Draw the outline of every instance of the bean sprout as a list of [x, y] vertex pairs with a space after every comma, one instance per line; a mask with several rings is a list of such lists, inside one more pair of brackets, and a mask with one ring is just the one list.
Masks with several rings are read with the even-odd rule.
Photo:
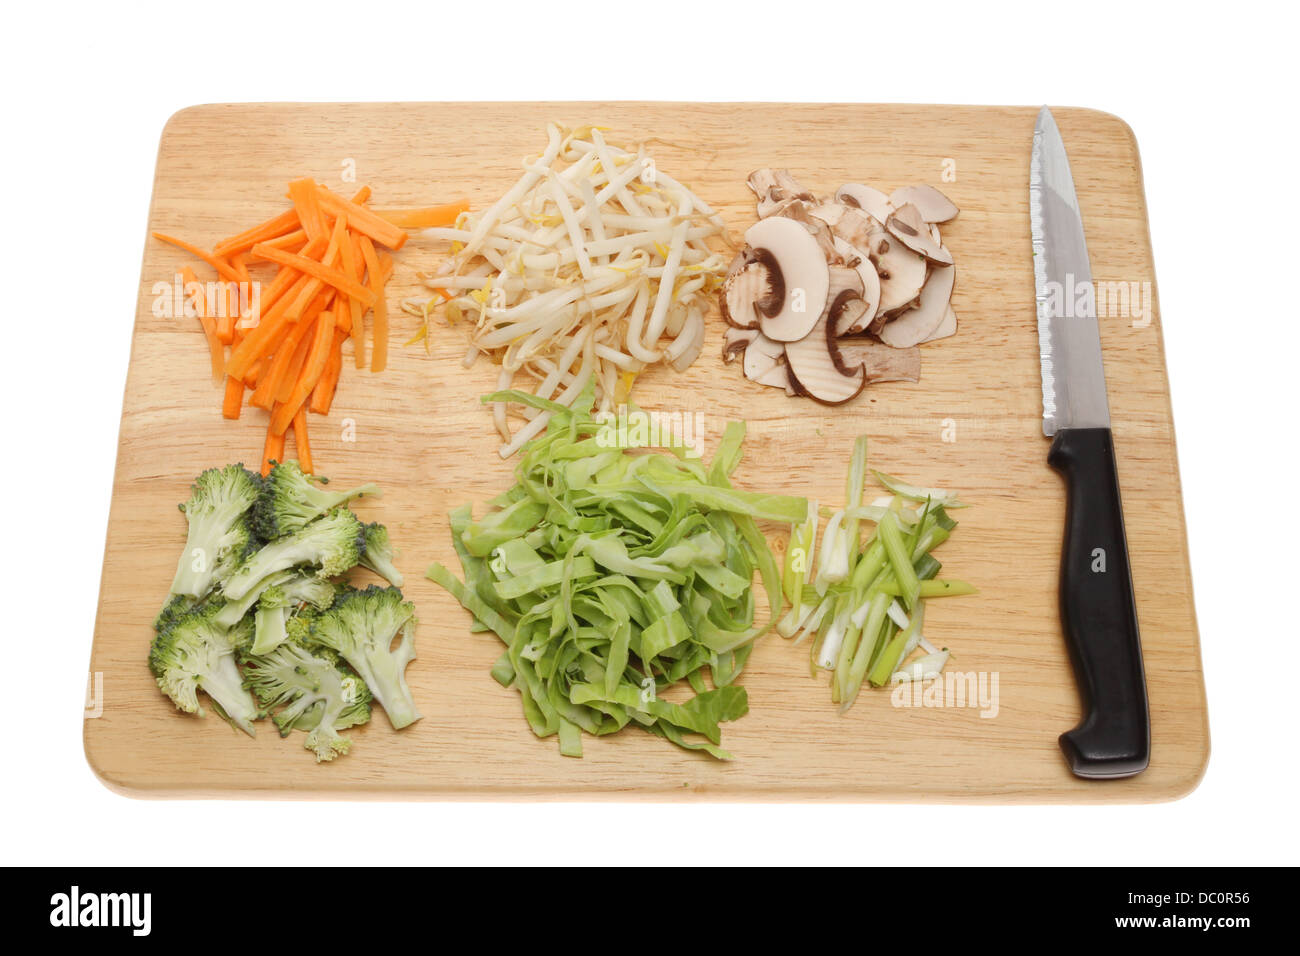
[[[612, 414], [647, 367], [664, 361], [680, 372], [691, 366], [703, 346], [706, 314], [725, 273], [728, 258], [708, 246], [708, 240], [726, 234], [720, 216], [688, 189], [659, 170], [642, 147], [632, 152], [609, 144], [594, 126], [570, 131], [550, 123], [544, 153], [524, 160], [522, 178], [485, 212], [462, 214], [453, 228], [426, 229], [424, 237], [451, 243], [451, 256], [422, 282], [439, 296], [406, 300], [403, 309], [428, 321], [431, 310], [442, 303], [449, 321], [467, 320], [471, 328], [467, 368], [477, 354], [488, 354], [500, 367], [497, 388], [518, 388], [520, 375], [534, 378], [533, 393], [567, 406], [594, 380], [598, 415]], [[492, 409], [494, 425], [503, 438], [500, 455], [506, 459], [543, 430], [551, 413], [497, 402]], [[511, 418], [524, 420], [512, 433]]]

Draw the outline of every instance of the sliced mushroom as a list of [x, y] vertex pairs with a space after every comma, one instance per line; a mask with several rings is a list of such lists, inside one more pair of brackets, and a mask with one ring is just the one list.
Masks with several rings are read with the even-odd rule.
[[731, 364], [745, 352], [747, 348], [760, 334], [757, 329], [741, 329], [733, 326], [729, 326], [725, 329], [722, 356], [724, 364]]
[[936, 242], [918, 208], [911, 204], [906, 204], [896, 209], [886, 222], [886, 226], [889, 232], [909, 248], [937, 265], [950, 266], [953, 262], [951, 254], [940, 243]]
[[752, 380], [759, 384], [783, 389], [790, 397], [798, 394], [790, 375], [788, 364], [783, 359], [758, 377]]
[[841, 315], [841, 320], [836, 329], [836, 334], [841, 336], [864, 331], [877, 315], [881, 299], [881, 285], [878, 272], [865, 253], [860, 252], [843, 239], [836, 235], [834, 242], [837, 257], [842, 264], [857, 271], [862, 284], [861, 309], [846, 309]]
[[757, 328], [762, 315], [779, 307], [778, 291], [773, 287], [772, 276], [765, 262], [739, 257], [742, 263], [741, 268], [730, 274], [723, 284], [720, 297], [720, 308], [723, 319], [731, 326], [744, 329]]
[[882, 192], [872, 187], [855, 183], [849, 183], [840, 187], [835, 194], [835, 200], [861, 209], [882, 222], [894, 211], [889, 198]]
[[801, 223], [785, 217], [772, 217], [760, 220], [747, 230], [745, 238], [754, 258], [767, 268], [772, 292], [771, 305], [759, 308], [760, 328], [766, 337], [779, 342], [796, 342], [809, 334], [825, 307], [830, 280], [828, 263], [819, 243]]
[[897, 349], [868, 338], [855, 338], [839, 341], [839, 349], [842, 361], [851, 366], [860, 365], [866, 369], [866, 379], [868, 383], [895, 381], [919, 381], [921, 360], [920, 349], [916, 347]]
[[756, 381], [774, 366], [784, 360], [784, 345], [775, 342], [758, 333], [745, 349], [743, 365], [745, 377]]
[[922, 219], [927, 223], [941, 223], [949, 221], [956, 217], [959, 211], [957, 206], [941, 192], [932, 186], [922, 184], [918, 185], [901, 187], [893, 192], [888, 198], [888, 202], [896, 209], [908, 204], [914, 205], [920, 212]]
[[863, 210], [848, 207], [832, 227], [833, 234], [857, 250], [870, 256], [871, 250], [869, 244], [873, 235], [884, 230], [883, 220], [879, 220]]
[[760, 219], [773, 215], [785, 204], [794, 199], [800, 199], [810, 202], [814, 201], [813, 195], [799, 184], [790, 174], [788, 170], [774, 170], [767, 167], [752, 172], [747, 181], [758, 200], [758, 215]]
[[933, 269], [921, 292], [919, 304], [880, 328], [879, 336], [882, 341], [895, 348], [906, 348], [924, 341], [940, 327], [948, 311], [955, 280], [955, 267]]
[[880, 278], [881, 294], [878, 316], [886, 316], [898, 310], [908, 307], [919, 295], [925, 283], [927, 270], [925, 257], [910, 249], [882, 227], [868, 239], [868, 247]]
[[811, 207], [808, 211], [810, 216], [814, 217], [826, 223], [828, 227], [834, 227], [840, 220], [852, 207], [842, 202], [823, 202]]
[[[860, 365], [853, 367], [844, 362], [833, 329], [837, 317], [833, 308], [822, 314], [810, 335], [799, 341], [786, 344], [786, 356], [791, 382], [796, 390], [824, 404], [841, 405], [857, 396], [866, 385], [866, 368]], [[840, 298], [851, 297], [851, 292], [845, 289]]]
[[833, 232], [825, 220], [812, 214], [815, 205], [801, 199], [794, 199], [783, 205], [774, 215], [792, 219], [802, 224], [818, 242], [824, 257], [828, 259], [834, 257]]
[[936, 244], [942, 244], [942, 240], [938, 226], [935, 224], [929, 224], [929, 230], [933, 239]]
[[958, 326], [956, 315], [950, 303], [944, 317], [938, 328], [925, 339], [922, 344], [953, 336], [957, 331]]

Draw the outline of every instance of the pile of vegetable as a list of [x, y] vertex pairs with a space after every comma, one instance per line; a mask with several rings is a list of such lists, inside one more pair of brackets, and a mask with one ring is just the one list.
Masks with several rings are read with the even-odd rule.
[[[494, 393], [483, 401], [519, 403], [548, 414], [544, 432], [527, 446], [516, 471], [517, 484], [490, 502], [490, 512], [475, 520], [468, 505], [450, 513], [451, 536], [463, 570], [464, 583], [439, 563], [429, 568], [427, 576], [451, 593], [474, 617], [476, 630], [491, 630], [506, 646], [491, 675], [519, 692], [525, 717], [536, 736], [558, 735], [561, 754], [582, 756], [582, 734], [604, 735], [635, 725], [683, 747], [726, 759], [719, 724], [741, 717], [749, 709], [745, 689], [734, 683], [758, 638], [772, 626], [782, 607], [781, 571], [755, 521], [801, 522], [808, 513], [807, 499], [737, 490], [729, 479], [741, 459], [744, 424], [729, 425], [712, 462], [706, 466], [681, 445], [660, 453], [634, 454], [618, 444], [618, 429], [594, 416], [595, 384], [589, 379], [568, 406], [519, 391]], [[756, 571], [762, 583], [768, 612], [759, 619], [752, 583]]]
[[[719, 287], [727, 259], [708, 246], [708, 240], [725, 232], [720, 217], [691, 191], [659, 169], [642, 146], [632, 152], [609, 144], [596, 126], [569, 131], [551, 124], [542, 156], [525, 159], [522, 178], [482, 214], [461, 214], [453, 228], [430, 229], [425, 235], [452, 242], [452, 255], [424, 283], [438, 294], [433, 300], [404, 302], [405, 309], [428, 320], [431, 308], [444, 302], [448, 320], [472, 322], [467, 366], [485, 352], [500, 366], [497, 390], [511, 390], [521, 374], [532, 379], [531, 394], [567, 408], [592, 384], [599, 412], [609, 412], [626, 399], [638, 374], [661, 361], [681, 372], [692, 364], [702, 349], [710, 294]], [[493, 403], [494, 423], [503, 441], [499, 454], [509, 458], [545, 428], [552, 412], [535, 404], [502, 400]], [[511, 416], [523, 418], [512, 431]]]
[[745, 246], [732, 262], [720, 295], [722, 315], [729, 325], [723, 347], [724, 362], [742, 356], [745, 378], [832, 405], [846, 403], [875, 381], [918, 381], [921, 366], [918, 345], [954, 335], [958, 321], [950, 303], [957, 271], [952, 256], [942, 242], [938, 226], [956, 217], [959, 209], [938, 190], [926, 185], [903, 187], [888, 195], [862, 184], [843, 184], [831, 199], [818, 199], [784, 170], [762, 169], [752, 173], [747, 182], [757, 197], [758, 221], [745, 232]]
[[[914, 486], [874, 470], [872, 474], [890, 494], [863, 505], [868, 440], [864, 437], [856, 441], [847, 480], [847, 506], [830, 514], [817, 551], [819, 509], [812, 503], [803, 520], [793, 524], [783, 570], [783, 588], [792, 608], [777, 625], [778, 632], [798, 643], [812, 634], [811, 665], [814, 675], [820, 670], [831, 672], [831, 697], [845, 712], [852, 706], [865, 682], [877, 687], [900, 681], [928, 679], [942, 672], [949, 650], [936, 648], [922, 634], [926, 599], [971, 594], [976, 590], [964, 581], [936, 579], [941, 565], [931, 552], [949, 538], [957, 524], [947, 512], [967, 507], [954, 492]], [[862, 538], [862, 522], [875, 523], [874, 533]], [[920, 648], [921, 655], [908, 660]]]
[[[403, 599], [387, 530], [379, 523], [363, 524], [346, 505], [351, 499], [380, 493], [373, 483], [338, 492], [316, 485], [294, 461], [274, 464], [265, 479], [237, 464], [205, 471], [194, 482], [189, 500], [180, 506], [188, 521], [187, 538], [167, 603], [157, 617], [148, 663], [161, 691], [182, 711], [203, 716], [200, 690], [231, 725], [253, 736], [254, 722], [270, 714], [282, 737], [296, 730], [306, 733], [304, 744], [322, 762], [348, 752], [351, 741], [340, 732], [369, 721], [371, 700], [379, 701], [395, 730], [420, 719], [403, 672], [414, 656], [414, 606]], [[359, 589], [336, 580], [359, 565], [389, 581], [389, 586]]]
[[[307, 473], [314, 471], [305, 413], [328, 414], [343, 365], [343, 344], [350, 341], [358, 370], [366, 365], [365, 321], [371, 315], [371, 371], [378, 372], [386, 368], [389, 326], [383, 290], [394, 266], [390, 255], [379, 247], [396, 250], [408, 239], [404, 228], [449, 223], [468, 206], [465, 202], [413, 210], [373, 211], [366, 206], [371, 189], [364, 187], [349, 200], [306, 177], [288, 184], [292, 208], [221, 242], [209, 252], [181, 239], [155, 232], [153, 236], [198, 257], [217, 273], [218, 280], [202, 283], [188, 264], [182, 272], [186, 313], [198, 317], [210, 350], [213, 381], [226, 383], [221, 412], [226, 419], [239, 419], [247, 390], [249, 404], [270, 413], [261, 468], [266, 475], [273, 460], [283, 460], [287, 432], [292, 426], [298, 459]], [[268, 282], [254, 277], [259, 263], [275, 269]]]

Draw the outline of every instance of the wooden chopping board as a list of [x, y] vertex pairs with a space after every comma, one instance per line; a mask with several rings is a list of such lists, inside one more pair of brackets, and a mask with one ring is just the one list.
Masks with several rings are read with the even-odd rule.
[[[583, 760], [561, 757], [554, 741], [532, 736], [516, 696], [487, 675], [501, 648], [491, 634], [470, 634], [468, 614], [421, 574], [434, 559], [458, 569], [444, 515], [457, 504], [483, 502], [509, 485], [513, 463], [499, 459], [495, 434], [477, 397], [495, 384], [489, 365], [463, 370], [464, 335], [437, 319], [428, 349], [402, 346], [419, 324], [395, 308], [442, 249], [418, 238], [402, 249], [388, 295], [395, 315], [390, 370], [378, 376], [346, 366], [332, 416], [312, 419], [316, 469], [345, 485], [376, 479], [386, 496], [356, 506], [363, 519], [387, 522], [421, 620], [409, 680], [424, 720], [395, 734], [378, 708], [347, 757], [318, 767], [298, 739], [280, 740], [268, 721], [251, 740], [211, 714], [204, 721], [178, 713], [157, 690], [146, 666], [152, 619], [164, 598], [185, 536], [176, 506], [200, 469], [260, 456], [265, 414], [248, 408], [239, 422], [222, 421], [201, 335], [192, 320], [154, 317], [154, 282], [168, 282], [191, 257], [158, 242], [146, 241], [91, 665], [102, 678], [102, 714], [84, 725], [87, 760], [108, 787], [137, 796], [967, 801], [986, 802], [1135, 802], [1177, 798], [1195, 787], [1208, 761], [1208, 725], [1159, 313], [1152, 301], [1148, 321], [1103, 317], [1102, 339], [1150, 695], [1153, 743], [1151, 767], [1135, 779], [1087, 783], [1070, 775], [1055, 742], [1081, 712], [1057, 614], [1057, 578], [1065, 495], [1042, 433], [1027, 199], [1029, 154], [1035, 109], [920, 106], [633, 103], [508, 104], [245, 104], [200, 106], [177, 113], [163, 131], [148, 226], [206, 246], [286, 207], [285, 183], [304, 174], [344, 190], [347, 170], [373, 187], [376, 206], [422, 205], [464, 197], [484, 209], [518, 177], [522, 156], [541, 152], [545, 122], [604, 125], [615, 143], [648, 141], [659, 168], [694, 188], [740, 233], [755, 217], [745, 176], [760, 165], [785, 166], [819, 195], [851, 180], [885, 188], [924, 181], [941, 187], [962, 209], [943, 234], [957, 261], [958, 336], [924, 347], [921, 383], [874, 385], [851, 405], [832, 409], [748, 383], [719, 357], [723, 323], [714, 313], [701, 359], [684, 375], [658, 368], [638, 381], [635, 397], [643, 408], [699, 414], [706, 456], [731, 418], [750, 423], [739, 485], [839, 502], [853, 438], [871, 435], [871, 466], [922, 483], [957, 488], [973, 505], [940, 553], [947, 574], [979, 585], [979, 596], [932, 603], [925, 633], [954, 652], [950, 670], [997, 678], [997, 706], [898, 706], [887, 689], [865, 694], [845, 717], [831, 704], [825, 678], [810, 679], [806, 651], [772, 635], [757, 648], [743, 677], [751, 713], [723, 729], [734, 762], [718, 763], [634, 730], [586, 742]], [[1056, 113], [1072, 161], [1096, 280], [1155, 283], [1138, 151], [1130, 128], [1110, 114], [1068, 108]]]

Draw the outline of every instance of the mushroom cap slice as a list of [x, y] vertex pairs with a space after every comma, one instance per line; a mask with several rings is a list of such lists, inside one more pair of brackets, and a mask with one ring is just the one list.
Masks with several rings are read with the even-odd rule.
[[745, 238], [754, 258], [767, 268], [772, 289], [772, 303], [766, 308], [760, 308], [760, 328], [767, 338], [781, 342], [797, 341], [808, 335], [824, 310], [830, 282], [828, 262], [816, 238], [799, 221], [779, 216], [759, 220], [746, 231]]
[[745, 349], [743, 367], [745, 377], [756, 381], [774, 366], [784, 360], [784, 346], [769, 339], [758, 333]]
[[839, 341], [840, 355], [845, 364], [852, 366], [859, 365], [865, 367], [867, 384], [881, 382], [898, 381], [919, 382], [921, 360], [920, 349], [916, 347], [897, 349], [869, 338], [855, 338]]
[[764, 313], [778, 306], [777, 290], [773, 288], [772, 276], [764, 262], [750, 259], [726, 279], [720, 291], [720, 311], [725, 322], [730, 326], [743, 329], [756, 329]]
[[754, 171], [748, 178], [747, 183], [757, 197], [758, 215], [760, 219], [773, 215], [784, 205], [794, 199], [799, 199], [809, 202], [815, 202], [813, 195], [794, 179], [787, 169], [777, 170], [765, 168]]
[[950, 303], [944, 317], [937, 329], [925, 339], [922, 344], [952, 336], [957, 332], [958, 326], [957, 317]]
[[893, 211], [890, 199], [882, 192], [872, 187], [856, 183], [846, 183], [836, 191], [834, 199], [838, 202], [859, 208], [881, 222], [885, 221]]
[[773, 387], [782, 388], [790, 397], [798, 394], [794, 384], [791, 379], [788, 365], [784, 361], [780, 361], [765, 372], [752, 380], [759, 384]]
[[760, 335], [757, 329], [742, 329], [732, 326], [728, 326], [724, 333], [722, 357], [725, 364], [730, 364], [743, 354], [751, 343]]
[[896, 209], [908, 204], [914, 205], [919, 211], [923, 220], [927, 223], [942, 223], [954, 219], [958, 214], [959, 208], [941, 192], [932, 186], [922, 184], [918, 185], [901, 187], [893, 192], [888, 198], [889, 203]]
[[811, 206], [808, 210], [809, 215], [822, 221], [829, 227], [833, 228], [852, 207], [844, 203], [833, 201], [827, 201]]
[[931, 232], [928, 224], [924, 221], [918, 208], [910, 203], [897, 208], [887, 221], [886, 226], [889, 232], [910, 249], [937, 265], [948, 266], [953, 265], [953, 258], [947, 249], [937, 242]]
[[[837, 340], [833, 333], [835, 316], [833, 308], [823, 313], [811, 333], [801, 341], [786, 343], [786, 359], [792, 384], [797, 391], [827, 405], [838, 405], [846, 403], [858, 395], [866, 385], [866, 368], [861, 365], [853, 367], [847, 365], [840, 354]], [[851, 292], [846, 290], [840, 294], [842, 299], [851, 296]]]
[[861, 310], [847, 309], [841, 314], [841, 319], [835, 330], [837, 335], [848, 335], [865, 330], [877, 315], [881, 299], [881, 284], [878, 272], [866, 253], [860, 251], [836, 235], [834, 244], [837, 256], [842, 263], [850, 268], [856, 269], [862, 282], [862, 306]]
[[881, 298], [877, 317], [886, 315], [907, 307], [916, 300], [926, 281], [927, 266], [925, 257], [913, 251], [882, 227], [868, 240], [868, 248], [879, 275], [881, 286]]
[[906, 348], [924, 341], [940, 327], [948, 310], [955, 281], [955, 267], [933, 269], [921, 292], [918, 305], [904, 312], [881, 328], [879, 334], [880, 340], [895, 348]]
[[794, 199], [784, 204], [773, 215], [792, 219], [800, 223], [817, 241], [825, 258], [830, 259], [835, 256], [833, 243], [834, 237], [831, 228], [823, 218], [813, 215], [813, 204], [802, 199]]

